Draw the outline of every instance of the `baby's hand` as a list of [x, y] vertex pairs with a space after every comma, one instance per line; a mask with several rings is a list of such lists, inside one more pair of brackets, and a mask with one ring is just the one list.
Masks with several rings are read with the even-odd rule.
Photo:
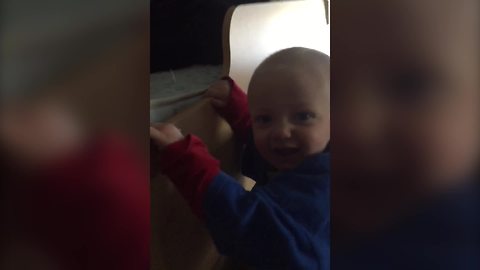
[[184, 137], [179, 129], [174, 125], [172, 124], [158, 123], [151, 126], [150, 127], [150, 136], [153, 140], [154, 142], [159, 148], [161, 150], [170, 144], [178, 141], [184, 138]]
[[204, 96], [208, 98], [211, 98], [211, 102], [214, 107], [221, 109], [221, 108], [225, 108], [227, 105], [230, 94], [231, 89], [229, 82], [226, 80], [219, 80], [215, 82], [208, 88], [208, 89]]

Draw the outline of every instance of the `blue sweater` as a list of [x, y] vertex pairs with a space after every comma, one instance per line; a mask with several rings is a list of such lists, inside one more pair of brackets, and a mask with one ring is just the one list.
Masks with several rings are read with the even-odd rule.
[[[204, 199], [204, 209], [207, 226], [220, 253], [237, 258], [258, 269], [330, 269], [330, 161], [329, 153], [320, 153], [306, 160], [295, 169], [280, 173], [265, 183], [265, 178], [262, 185], [257, 185], [248, 193], [236, 180], [221, 171], [209, 186]], [[255, 170], [250, 166], [243, 167], [249, 177]], [[266, 174], [265, 171], [261, 172], [257, 171], [257, 176]], [[246, 153], [246, 157], [252, 156]]]

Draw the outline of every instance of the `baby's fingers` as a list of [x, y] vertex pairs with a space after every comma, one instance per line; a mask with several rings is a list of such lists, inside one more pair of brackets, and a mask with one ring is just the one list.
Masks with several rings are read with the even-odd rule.
[[150, 126], [150, 136], [158, 147], [161, 149], [170, 144], [180, 140], [184, 137], [183, 136], [181, 132], [175, 125], [171, 124], [159, 123], [157, 123]]
[[230, 86], [228, 82], [224, 80], [220, 80], [215, 82], [210, 86], [205, 94], [205, 97], [218, 98], [216, 99], [227, 100], [230, 92]]
[[159, 146], [165, 144], [166, 138], [166, 136], [161, 132], [157, 129], [151, 126], [150, 129], [150, 136]]
[[227, 106], [227, 103], [224, 101], [219, 99], [213, 98], [211, 100], [211, 104], [215, 107], [219, 108], [223, 108]]
[[150, 127], [150, 136], [155, 144], [156, 145], [160, 148], [160, 150], [164, 148], [164, 147], [168, 145], [168, 141], [167, 137], [164, 133], [153, 127]]
[[220, 98], [222, 96], [219, 89], [211, 88], [210, 88], [205, 92], [204, 97], [209, 98]]

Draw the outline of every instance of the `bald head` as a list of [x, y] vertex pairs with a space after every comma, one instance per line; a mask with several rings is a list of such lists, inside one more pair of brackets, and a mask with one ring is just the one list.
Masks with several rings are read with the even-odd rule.
[[329, 57], [325, 54], [319, 51], [312, 49], [301, 47], [293, 47], [278, 51], [274, 53], [268, 57], [261, 63], [257, 69], [257, 71], [270, 66], [275, 65], [283, 65], [299, 67], [301, 66], [310, 67], [322, 67], [328, 71], [329, 67]]
[[330, 63], [329, 56], [319, 51], [302, 47], [293, 47], [278, 51], [266, 58], [256, 69], [250, 81], [249, 90], [255, 87], [251, 87], [258, 81], [259, 77], [268, 76], [268, 73], [279, 71], [288, 71], [303, 74], [304, 77], [310, 77], [323, 84], [329, 84], [330, 70]]

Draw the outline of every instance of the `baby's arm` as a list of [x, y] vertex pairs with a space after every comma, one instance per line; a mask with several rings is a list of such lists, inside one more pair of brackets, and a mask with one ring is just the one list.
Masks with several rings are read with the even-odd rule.
[[189, 135], [179, 140], [164, 147], [160, 156], [160, 170], [173, 182], [177, 189], [188, 203], [192, 210], [199, 218], [203, 218], [203, 203], [204, 195], [209, 185], [220, 171], [219, 166], [219, 162], [211, 156], [202, 141], [197, 137], [193, 135]]
[[210, 185], [205, 196], [204, 208], [207, 227], [220, 253], [227, 256], [231, 256], [241, 260], [251, 266], [261, 269], [328, 269], [324, 267], [327, 263], [318, 261], [317, 252], [312, 245], [312, 235], [273, 200], [271, 196], [267, 194], [259, 188], [251, 192], [246, 191], [231, 177], [221, 172]]
[[251, 124], [250, 115], [248, 111], [248, 106], [247, 97], [244, 91], [229, 77], [225, 77], [211, 85], [205, 96], [206, 97], [212, 98], [212, 104], [217, 111], [230, 125], [235, 134], [241, 142], [245, 143], [251, 128]]

